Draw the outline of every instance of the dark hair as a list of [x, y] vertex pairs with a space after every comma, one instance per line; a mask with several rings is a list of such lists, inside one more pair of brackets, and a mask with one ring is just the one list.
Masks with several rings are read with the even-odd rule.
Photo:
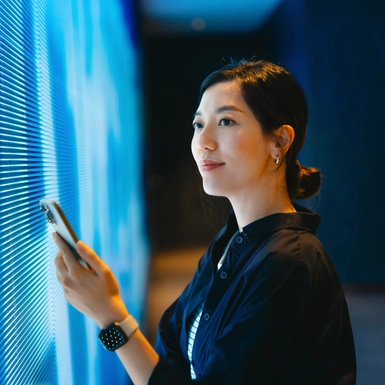
[[295, 139], [283, 158], [286, 163], [286, 180], [288, 192], [291, 199], [302, 199], [310, 197], [318, 192], [321, 182], [321, 175], [318, 169], [300, 165], [297, 159], [297, 155], [305, 141], [308, 113], [306, 98], [303, 90], [292, 74], [280, 66], [262, 60], [258, 61], [249, 61], [243, 60], [239, 62], [233, 62], [212, 73], [201, 83], [199, 100], [207, 88], [217, 83], [235, 80], [239, 81], [244, 100], [253, 112], [255, 117], [262, 126], [263, 133], [275, 141], [274, 131], [283, 125], [291, 125], [295, 132]]

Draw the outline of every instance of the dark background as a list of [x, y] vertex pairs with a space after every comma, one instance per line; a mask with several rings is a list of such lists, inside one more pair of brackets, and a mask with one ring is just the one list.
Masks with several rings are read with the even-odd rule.
[[307, 93], [310, 116], [307, 140], [299, 159], [302, 164], [321, 168], [323, 175], [323, 185], [320, 195], [305, 204], [324, 216], [318, 235], [328, 251], [344, 283], [385, 284], [384, 210], [384, 151], [385, 133], [383, 116], [385, 111], [385, 1], [330, 1], [291, 0], [283, 2], [259, 30], [246, 33], [217, 34], [193, 33], [155, 33], [149, 29], [145, 14], [140, 16], [143, 53], [147, 136], [147, 171], [148, 219], [151, 244], [154, 251], [207, 245], [223, 223], [230, 208], [226, 200], [206, 196], [202, 191], [201, 182], [190, 151], [192, 114], [196, 111], [199, 86], [206, 75], [221, 66], [224, 60], [250, 58], [271, 60], [292, 71]]

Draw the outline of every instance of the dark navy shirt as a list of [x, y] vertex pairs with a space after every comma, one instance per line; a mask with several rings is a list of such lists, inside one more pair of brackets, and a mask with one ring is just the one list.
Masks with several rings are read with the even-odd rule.
[[[238, 229], [235, 216], [231, 213], [225, 228], [221, 230], [201, 260], [192, 280], [181, 295], [164, 314], [160, 322], [156, 345], [160, 360], [149, 381], [150, 385], [176, 384], [181, 385], [191, 383], [217, 385], [231, 384], [284, 385], [352, 385], [356, 383], [356, 364], [353, 338], [346, 300], [333, 264], [315, 234], [321, 219], [318, 215], [296, 205], [297, 213], [277, 213], [248, 224], [233, 240], [221, 270], [217, 271], [217, 263], [231, 237]], [[192, 358], [197, 380], [191, 381], [187, 348], [187, 337], [190, 317], [204, 300], [204, 308], [196, 336]]]

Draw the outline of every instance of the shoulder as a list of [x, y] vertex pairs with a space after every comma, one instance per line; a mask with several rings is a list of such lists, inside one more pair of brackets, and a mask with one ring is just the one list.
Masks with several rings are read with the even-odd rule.
[[324, 249], [315, 234], [321, 219], [319, 215], [300, 206], [296, 205], [296, 212], [288, 213], [276, 213], [257, 220], [251, 223], [244, 228], [245, 233], [252, 239], [257, 239], [255, 246], [255, 252], [257, 256], [257, 263], [267, 260], [275, 264], [280, 265], [297, 264], [305, 262], [310, 258], [314, 258], [317, 254], [325, 254]]
[[248, 273], [259, 279], [272, 279], [278, 282], [286, 277], [294, 275], [299, 279], [306, 280], [309, 284], [313, 279], [316, 272], [326, 269], [330, 270], [331, 262], [322, 244], [316, 236], [308, 231], [295, 229], [289, 229], [285, 228], [265, 235], [259, 244], [252, 253]]
[[305, 230], [291, 229], [286, 228], [264, 236], [258, 252], [264, 255], [269, 256], [269, 260], [273, 263], [278, 264], [282, 263], [287, 264], [292, 264], [305, 263], [315, 258], [319, 255], [326, 255], [326, 252], [323, 246], [317, 237], [313, 234]]
[[333, 263], [319, 239], [312, 233], [303, 230], [291, 229], [282, 229], [266, 237], [257, 251], [254, 257], [257, 265], [254, 266], [259, 275], [265, 276], [266, 278], [277, 277], [278, 280], [294, 274], [299, 281], [305, 282], [313, 287], [329, 285], [338, 286], [339, 278]]

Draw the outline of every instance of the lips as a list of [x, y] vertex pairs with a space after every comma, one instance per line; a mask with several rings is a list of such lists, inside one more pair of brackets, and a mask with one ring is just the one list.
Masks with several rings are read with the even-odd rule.
[[224, 165], [226, 163], [221, 162], [217, 162], [212, 160], [207, 159], [200, 161], [200, 165], [199, 167], [202, 172], [206, 172], [214, 170]]

